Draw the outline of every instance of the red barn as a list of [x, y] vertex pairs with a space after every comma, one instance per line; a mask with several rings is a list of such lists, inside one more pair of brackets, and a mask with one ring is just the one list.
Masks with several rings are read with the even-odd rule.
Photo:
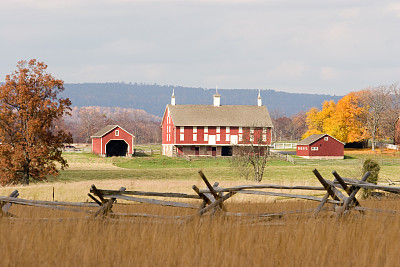
[[259, 146], [271, 145], [272, 123], [267, 107], [261, 104], [261, 96], [258, 97], [258, 105], [220, 105], [220, 96], [217, 92], [214, 96], [214, 105], [176, 105], [174, 93], [172, 96], [171, 103], [167, 105], [162, 121], [162, 154], [169, 156], [181, 156], [185, 155], [202, 156], [233, 156], [237, 147], [254, 145]]
[[132, 155], [133, 151], [134, 141], [134, 136], [125, 130], [121, 127], [117, 125], [108, 125], [96, 133], [92, 137], [92, 152], [99, 155], [108, 157], [115, 156], [123, 156]]
[[304, 158], [315, 159], [344, 159], [344, 144], [331, 136], [327, 134], [314, 134], [300, 141], [297, 145], [297, 155]]

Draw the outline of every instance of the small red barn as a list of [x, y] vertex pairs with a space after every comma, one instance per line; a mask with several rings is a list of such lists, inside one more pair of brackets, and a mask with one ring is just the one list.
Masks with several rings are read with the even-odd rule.
[[314, 134], [304, 139], [297, 144], [297, 155], [304, 158], [315, 159], [344, 159], [344, 144], [331, 136], [327, 134]]
[[130, 133], [125, 130], [121, 127], [117, 125], [108, 125], [96, 133], [92, 137], [92, 152], [99, 155], [108, 157], [115, 156], [123, 156], [132, 155], [133, 151], [134, 140], [134, 136]]

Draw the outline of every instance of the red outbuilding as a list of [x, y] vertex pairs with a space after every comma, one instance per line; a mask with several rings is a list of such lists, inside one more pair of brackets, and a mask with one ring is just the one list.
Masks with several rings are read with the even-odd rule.
[[344, 159], [344, 144], [331, 136], [327, 134], [314, 134], [300, 141], [297, 145], [297, 155], [304, 158], [315, 159]]
[[92, 152], [99, 155], [108, 157], [115, 156], [125, 156], [133, 154], [134, 136], [130, 133], [125, 130], [121, 127], [117, 125], [108, 125], [96, 133], [92, 137]]
[[[262, 105], [260, 93], [257, 105], [220, 105], [220, 96], [217, 92], [213, 97], [213, 105], [176, 105], [174, 93], [172, 96], [171, 103], [166, 108], [161, 125], [162, 129], [162, 154], [169, 156], [232, 156], [239, 152], [239, 147], [254, 146], [268, 146], [271, 144], [272, 122], [266, 106]], [[261, 147], [260, 151], [264, 151]]]

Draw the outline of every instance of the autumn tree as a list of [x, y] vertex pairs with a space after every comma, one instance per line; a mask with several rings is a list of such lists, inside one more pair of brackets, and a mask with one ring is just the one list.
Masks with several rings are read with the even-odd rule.
[[52, 75], [46, 73], [47, 66], [42, 62], [31, 60], [29, 62], [23, 61], [18, 62], [16, 71], [12, 74], [6, 76], [5, 83], [0, 89], [0, 139], [2, 143], [0, 147], [0, 184], [18, 183], [29, 184], [29, 180], [43, 180], [48, 175], [54, 175], [58, 173], [55, 162], [59, 162], [62, 169], [68, 165], [62, 156], [61, 151], [64, 143], [72, 142], [71, 135], [60, 128], [56, 122], [69, 112], [71, 103], [69, 99], [59, 98], [57, 94], [64, 90], [62, 80], [55, 79]]
[[307, 130], [307, 126], [306, 121], [307, 115], [305, 111], [301, 111], [291, 116], [292, 123], [293, 127], [293, 140], [300, 140], [302, 136]]

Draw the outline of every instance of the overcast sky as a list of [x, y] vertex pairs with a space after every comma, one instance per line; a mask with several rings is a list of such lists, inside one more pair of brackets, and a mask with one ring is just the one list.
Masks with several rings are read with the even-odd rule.
[[371, 86], [384, 85], [400, 81], [400, 2], [380, 0], [258, 0], [189, 0], [181, 1], [159, 0], [0, 0], [0, 80], [4, 81], [5, 75], [12, 73], [18, 60], [35, 58], [46, 63], [50, 73], [68, 83], [99, 82], [131, 82], [211, 88], [249, 88], [272, 89], [280, 91], [331, 94], [341, 95]]

